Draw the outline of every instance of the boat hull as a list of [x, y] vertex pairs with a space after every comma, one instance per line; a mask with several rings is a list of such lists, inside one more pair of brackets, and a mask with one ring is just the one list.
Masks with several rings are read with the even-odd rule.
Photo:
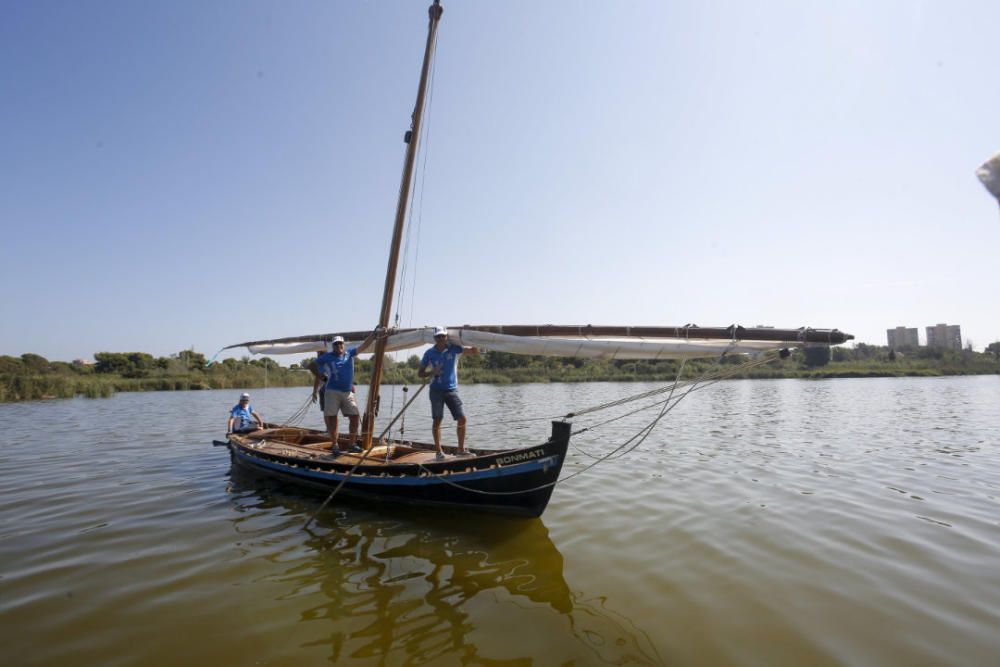
[[471, 458], [453, 458], [434, 462], [368, 465], [328, 460], [318, 457], [307, 458], [270, 451], [253, 437], [235, 437], [229, 442], [234, 463], [306, 487], [337, 492], [342, 495], [377, 501], [446, 508], [458, 508], [528, 517], [539, 517], [548, 504], [563, 464], [568, 447], [570, 423], [553, 421], [551, 438], [540, 445], [477, 455]]

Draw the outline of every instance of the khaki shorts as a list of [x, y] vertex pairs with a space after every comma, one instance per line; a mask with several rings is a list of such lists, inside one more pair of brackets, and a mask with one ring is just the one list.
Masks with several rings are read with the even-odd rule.
[[325, 403], [323, 413], [326, 416], [337, 416], [339, 411], [346, 416], [358, 416], [359, 412], [354, 393], [334, 390], [326, 390], [324, 400]]

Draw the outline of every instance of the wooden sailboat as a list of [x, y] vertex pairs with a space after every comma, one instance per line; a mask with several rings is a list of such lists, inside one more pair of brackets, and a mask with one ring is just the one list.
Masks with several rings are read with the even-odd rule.
[[[429, 27], [412, 126], [406, 135], [407, 149], [379, 319], [369, 393], [361, 427], [363, 442], [362, 454], [335, 453], [327, 433], [296, 427], [274, 427], [231, 437], [228, 443], [235, 463], [302, 484], [369, 499], [446, 507], [460, 507], [525, 516], [541, 516], [551, 496], [567, 454], [571, 430], [570, 421], [552, 421], [550, 435], [526, 446], [522, 444], [494, 450], [468, 447], [469, 457], [456, 457], [454, 448], [444, 447], [447, 457], [438, 461], [433, 444], [376, 438], [375, 427], [385, 352], [433, 344], [432, 330], [420, 328], [388, 331], [397, 267], [423, 111], [428, 74], [442, 8], [437, 0], [429, 9]], [[715, 357], [725, 353], [752, 353], [806, 344], [838, 344], [852, 337], [836, 330], [723, 327], [657, 327], [525, 325], [466, 325], [449, 328], [454, 342], [513, 353], [602, 358], [653, 359]], [[229, 347], [247, 347], [251, 353], [302, 353], [322, 350], [337, 335], [357, 344], [371, 332], [350, 331], [238, 343]], [[343, 437], [338, 444], [349, 445]]]

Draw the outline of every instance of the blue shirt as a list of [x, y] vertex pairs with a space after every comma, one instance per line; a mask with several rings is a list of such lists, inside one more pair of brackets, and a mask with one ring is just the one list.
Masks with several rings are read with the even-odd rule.
[[457, 377], [457, 366], [458, 356], [464, 352], [464, 347], [450, 342], [444, 351], [439, 351], [436, 347], [432, 347], [425, 352], [421, 362], [421, 366], [433, 369], [440, 368], [442, 372], [431, 380], [430, 388], [447, 391], [457, 389], [458, 384]]
[[252, 416], [253, 408], [248, 404], [245, 408], [238, 404], [231, 410], [231, 416], [234, 420], [233, 430], [243, 430], [250, 427], [256, 427], [256, 422]]
[[353, 388], [354, 366], [354, 359], [358, 352], [358, 347], [352, 347], [343, 354], [339, 356], [332, 352], [328, 352], [316, 358], [316, 363], [321, 375], [325, 375], [327, 379], [325, 389], [346, 392], [351, 392]]

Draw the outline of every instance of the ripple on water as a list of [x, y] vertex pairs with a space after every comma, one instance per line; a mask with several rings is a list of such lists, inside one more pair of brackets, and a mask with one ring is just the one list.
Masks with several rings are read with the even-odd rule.
[[[227, 451], [211, 446], [233, 397], [229, 392], [126, 393], [110, 399], [0, 405], [9, 440], [0, 454], [0, 465], [18, 474], [0, 476], [0, 626], [8, 629], [3, 657], [31, 655], [33, 662], [119, 665], [347, 662], [363, 663], [532, 661], [538, 664], [990, 664], [1000, 649], [1000, 584], [995, 573], [1000, 554], [1000, 427], [995, 421], [996, 378], [720, 383], [690, 396], [635, 450], [558, 486], [544, 520], [526, 522], [337, 502], [306, 532], [301, 527], [323, 498], [230, 470]], [[543, 441], [549, 430], [545, 421], [510, 424], [505, 417], [540, 417], [653, 388], [639, 383], [462, 388], [476, 442]], [[643, 421], [642, 414], [576, 437], [566, 475], [628, 443]], [[303, 389], [255, 390], [255, 403], [270, 416], [293, 413], [304, 401]], [[426, 415], [413, 416], [408, 432], [427, 432]]]

